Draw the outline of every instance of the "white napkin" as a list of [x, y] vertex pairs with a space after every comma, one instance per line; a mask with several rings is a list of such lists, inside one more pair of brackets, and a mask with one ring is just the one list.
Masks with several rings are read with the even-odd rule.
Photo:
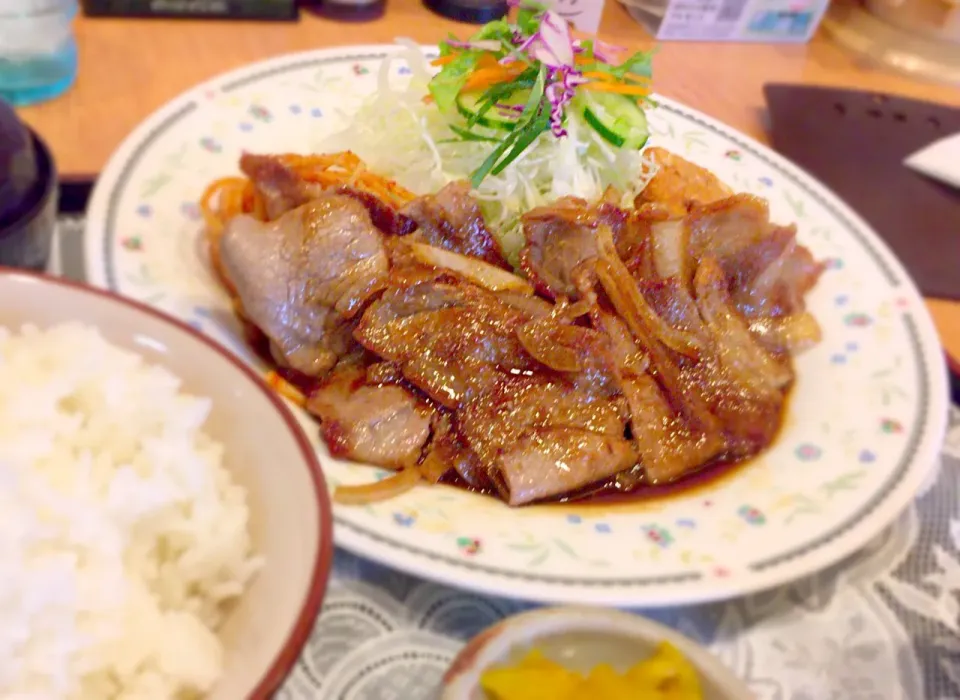
[[905, 158], [904, 165], [927, 176], [960, 189], [960, 132], [953, 135], [942, 138]]

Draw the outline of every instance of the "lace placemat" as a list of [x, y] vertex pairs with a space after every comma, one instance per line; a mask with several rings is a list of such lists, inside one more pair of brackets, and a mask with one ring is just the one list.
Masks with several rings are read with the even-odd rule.
[[[914, 505], [866, 549], [826, 571], [774, 590], [724, 603], [641, 612], [677, 629], [710, 648], [749, 685], [758, 700], [960, 700], [960, 408], [953, 407], [941, 464]], [[436, 697], [439, 680], [461, 646], [484, 627], [530, 606], [507, 600], [485, 597], [416, 579], [338, 550], [326, 599], [305, 653], [277, 698], [283, 700], [418, 700]], [[61, 221], [60, 244], [52, 264], [54, 271], [82, 280], [82, 219], [66, 219]]]

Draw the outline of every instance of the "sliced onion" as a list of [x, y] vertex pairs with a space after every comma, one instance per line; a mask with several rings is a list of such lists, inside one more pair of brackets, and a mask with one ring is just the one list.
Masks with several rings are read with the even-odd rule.
[[288, 382], [275, 371], [271, 369], [266, 376], [266, 382], [275, 392], [291, 401], [296, 405], [302, 408], [306, 405], [306, 398], [302, 392], [295, 386]]
[[752, 336], [746, 324], [730, 301], [726, 285], [726, 279], [718, 263], [711, 257], [706, 257], [700, 263], [694, 279], [695, 293], [699, 310], [716, 344], [719, 360], [730, 373], [735, 376], [738, 383], [756, 395], [778, 392], [794, 378], [791, 370], [768, 353]]
[[475, 258], [421, 243], [411, 242], [409, 246], [413, 257], [422, 264], [451, 270], [472, 282], [491, 291], [512, 291], [533, 294], [533, 287], [529, 282], [508, 271]]
[[[695, 360], [700, 357], [702, 346], [700, 340], [693, 335], [672, 327], [659, 316], [644, 298], [626, 267], [618, 256], [609, 226], [601, 225], [597, 231], [597, 243], [601, 261], [606, 264], [597, 267], [597, 271], [604, 288], [611, 300], [634, 334], [639, 332], [648, 333], [668, 348], [689, 358]], [[637, 337], [643, 342], [643, 338]]]
[[421, 480], [421, 475], [418, 468], [414, 467], [401, 470], [390, 476], [380, 481], [360, 485], [338, 486], [335, 490], [333, 496], [333, 502], [345, 505], [365, 505], [394, 498], [415, 487]]
[[805, 351], [818, 344], [822, 338], [821, 328], [815, 318], [807, 311], [783, 317], [773, 318], [762, 318], [750, 324], [750, 330], [763, 345], [777, 352], [783, 352], [795, 355]]
[[550, 318], [531, 320], [518, 328], [516, 334], [520, 343], [529, 354], [540, 363], [558, 372], [580, 372], [583, 367], [579, 354], [571, 345], [581, 340], [585, 329], [558, 323]]
[[590, 314], [593, 306], [588, 300], [582, 299], [574, 303], [569, 303], [565, 298], [561, 298], [554, 307], [551, 313], [551, 317], [557, 320], [571, 322], [583, 316]]
[[692, 278], [689, 251], [689, 235], [683, 219], [676, 219], [652, 224], [651, 231], [654, 265], [659, 276], [663, 279], [678, 278], [684, 289], [688, 289]]
[[427, 483], [432, 484], [439, 482], [442, 477], [452, 470], [450, 465], [445, 461], [441, 457], [436, 449], [431, 449], [421, 463], [418, 468], [423, 478]]

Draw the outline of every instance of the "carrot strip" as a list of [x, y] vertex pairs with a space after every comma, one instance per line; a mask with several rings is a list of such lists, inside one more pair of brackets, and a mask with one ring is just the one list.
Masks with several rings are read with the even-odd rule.
[[[588, 71], [583, 73], [584, 77], [601, 82], [608, 83], [620, 84], [617, 78], [611, 74], [598, 71]], [[634, 82], [649, 83], [649, 79], [643, 76], [631, 73], [626, 73], [624, 77]]]
[[607, 82], [616, 83], [617, 81], [616, 77], [608, 73], [597, 71], [586, 71], [581, 75], [586, 78], [597, 80], [603, 82]]
[[431, 61], [429, 65], [436, 66], [442, 66], [450, 63], [458, 57], [459, 53], [452, 53], [445, 56], [441, 56]]
[[487, 53], [483, 53], [480, 57], [477, 63], [477, 69], [494, 68], [503, 68], [496, 58], [494, 58], [493, 54]]
[[509, 81], [516, 77], [525, 69], [525, 65], [514, 67], [517, 64], [511, 64], [505, 67], [501, 66], [486, 68], [481, 68], [473, 72], [469, 77], [460, 92], [468, 92], [495, 84]]

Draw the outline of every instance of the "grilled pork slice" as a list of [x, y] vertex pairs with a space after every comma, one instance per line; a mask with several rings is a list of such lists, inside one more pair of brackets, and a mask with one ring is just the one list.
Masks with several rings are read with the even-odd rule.
[[825, 268], [823, 264], [815, 261], [810, 251], [797, 242], [795, 226], [780, 227], [770, 223], [767, 202], [748, 195], [737, 195], [696, 209], [686, 219], [690, 253], [699, 267], [706, 258], [712, 258], [719, 266], [733, 306], [748, 322], [751, 331], [759, 342], [774, 352], [795, 354], [819, 342], [820, 330], [816, 320], [806, 311], [805, 296], [813, 288]]
[[686, 220], [689, 231], [691, 256], [699, 260], [709, 255], [718, 261], [725, 275], [736, 306], [747, 318], [779, 317], [802, 313], [805, 309], [804, 297], [813, 287], [824, 269], [822, 264], [816, 262], [809, 250], [797, 242], [795, 226], [779, 227], [770, 223], [767, 202], [748, 195], [737, 195], [695, 210]]
[[625, 212], [607, 201], [594, 206], [575, 198], [564, 198], [551, 205], [535, 209], [524, 216], [523, 225], [527, 243], [521, 255], [521, 266], [543, 294], [555, 297], [580, 298], [574, 273], [598, 257], [597, 236], [601, 228], [609, 229], [619, 258], [638, 282], [646, 302], [669, 327], [660, 327], [657, 335], [668, 340], [668, 347], [690, 357], [697, 357], [705, 334], [696, 306], [693, 285], [694, 276], [700, 263], [708, 257], [718, 261], [732, 295], [732, 303], [748, 320], [759, 340], [777, 352], [798, 352], [819, 340], [818, 325], [805, 310], [804, 299], [821, 274], [824, 266], [814, 261], [810, 251], [797, 242], [795, 227], [779, 227], [770, 222], [767, 202], [751, 195], [736, 195], [702, 204], [690, 203], [690, 212], [667, 220], [655, 211]]
[[431, 433], [431, 422], [437, 415], [435, 409], [409, 389], [397, 384], [369, 383], [369, 369], [359, 364], [341, 364], [319, 388], [308, 398], [307, 409], [321, 420], [321, 433], [332, 455], [392, 469], [399, 469], [416, 465], [420, 459]]
[[516, 336], [516, 329], [530, 319], [525, 313], [500, 301], [495, 294], [453, 279], [440, 279], [390, 287], [363, 313], [354, 335], [366, 349], [400, 366], [405, 378], [442, 406], [454, 410], [469, 401], [476, 400], [504, 371], [531, 372], [539, 370], [539, 364], [524, 352]]
[[624, 436], [626, 427], [617, 406], [612, 378], [603, 363], [608, 355], [594, 330], [557, 320], [562, 329], [551, 328], [546, 317], [526, 312], [522, 306], [507, 304], [494, 294], [463, 282], [437, 280], [390, 288], [364, 312], [354, 336], [369, 350], [399, 365], [405, 379], [456, 415], [456, 429], [508, 504], [517, 505], [560, 495], [604, 479], [634, 464], [636, 454]]
[[573, 387], [566, 381], [540, 374], [532, 376], [509, 377], [490, 388], [482, 400], [469, 403], [458, 412], [459, 425], [467, 443], [485, 465], [503, 500], [510, 505], [519, 505], [537, 500], [564, 495], [608, 478], [636, 463], [636, 454], [624, 435], [625, 425], [614, 400]]
[[278, 156], [243, 153], [240, 159], [240, 169], [251, 181], [263, 199], [268, 219], [275, 219], [292, 210], [324, 194], [324, 189], [322, 185], [304, 180]]
[[542, 294], [554, 298], [565, 297], [569, 299], [577, 298], [578, 292], [573, 276], [579, 264], [597, 257], [596, 232], [598, 225], [610, 226], [619, 254], [626, 259], [632, 259], [646, 244], [650, 223], [644, 214], [626, 211], [609, 202], [592, 205], [577, 197], [562, 197], [552, 204], [532, 209], [521, 218], [526, 244], [520, 255], [520, 266]]
[[264, 202], [267, 218], [275, 219], [287, 212], [331, 192], [354, 198], [367, 209], [373, 224], [386, 235], [405, 235], [415, 229], [415, 223], [373, 195], [345, 186], [327, 188], [320, 184], [304, 179], [280, 157], [275, 155], [259, 155], [246, 153], [241, 156], [240, 163], [241, 171], [250, 178]]
[[[794, 376], [785, 358], [769, 352], [755, 338], [729, 298], [726, 279], [718, 263], [710, 256], [701, 261], [692, 284], [698, 316], [702, 319], [695, 356], [685, 353], [664, 330], [664, 318], [649, 304], [615, 251], [608, 229], [599, 230], [597, 277], [617, 316], [601, 309], [587, 277], [580, 282], [584, 297], [596, 307], [591, 314], [595, 325], [610, 337], [616, 373], [629, 410], [632, 436], [649, 481], [670, 481], [716, 458], [743, 458], [756, 453], [772, 440], [779, 425], [785, 393]], [[646, 362], [642, 365], [635, 357], [640, 353]]]
[[437, 419], [433, 425], [433, 438], [420, 468], [421, 473], [428, 482], [436, 482], [447, 476], [451, 471], [456, 473], [463, 482], [473, 489], [489, 493], [496, 491], [487, 469], [460, 434], [457, 424], [457, 417], [454, 412], [439, 410]]
[[499, 244], [486, 225], [478, 204], [470, 194], [470, 184], [466, 181], [457, 181], [447, 185], [434, 194], [417, 198], [401, 208], [401, 214], [416, 222], [418, 229], [413, 233], [414, 238], [427, 244], [477, 258], [497, 266], [509, 269]]
[[372, 293], [382, 287], [389, 263], [378, 231], [373, 225], [365, 208], [353, 198], [335, 194], [324, 194], [308, 203], [288, 212], [275, 221], [264, 223], [247, 216], [236, 216], [228, 225], [221, 241], [221, 258], [227, 276], [239, 295], [245, 317], [264, 332], [271, 342], [271, 349], [278, 362], [311, 376], [318, 376], [332, 368], [340, 356], [355, 346], [351, 333], [354, 317]]
[[[656, 340], [651, 329], [643, 326], [643, 320], [631, 319], [635, 328], [640, 324], [641, 330], [635, 336], [617, 315], [600, 308], [596, 294], [581, 283], [585, 296], [593, 306], [591, 314], [595, 327], [609, 337], [614, 371], [626, 404], [632, 442], [647, 481], [654, 484], [671, 481], [699, 468], [728, 449], [726, 435], [709, 412], [708, 404], [699, 394], [699, 388], [691, 385], [678, 365], [684, 361], [681, 356], [673, 355]], [[679, 393], [680, 401], [671, 401], [666, 386]], [[639, 338], [644, 338], [646, 345], [641, 349]], [[648, 371], [654, 366], [654, 375]]]

